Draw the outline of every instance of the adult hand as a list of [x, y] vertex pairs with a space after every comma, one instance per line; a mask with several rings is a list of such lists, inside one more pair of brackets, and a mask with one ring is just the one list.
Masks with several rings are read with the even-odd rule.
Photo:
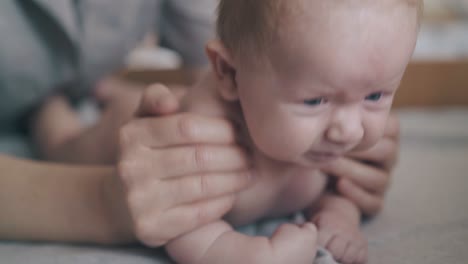
[[135, 118], [121, 128], [119, 137], [120, 145], [120, 156], [117, 168], [117, 174], [125, 190], [125, 195], [135, 234], [138, 239], [148, 246], [160, 246], [182, 234], [222, 217], [232, 207], [236, 193], [247, 187], [251, 181], [248, 161], [245, 154], [235, 143], [234, 131], [229, 122], [223, 119], [211, 118], [188, 113], [173, 114], [178, 110], [178, 100], [165, 86], [154, 85], [143, 92]]
[[[102, 108], [102, 114], [100, 119], [96, 126], [93, 130], [98, 142], [100, 146], [98, 161], [102, 163], [113, 164], [117, 161], [119, 131], [122, 126], [134, 118], [135, 113], [140, 103], [142, 94], [146, 87], [142, 84], [132, 82], [121, 79], [117, 77], [109, 77], [100, 81], [96, 87], [94, 93], [95, 97]], [[179, 99], [184, 95], [187, 87], [173, 86], [169, 87], [172, 94]]]
[[106, 78], [98, 84], [95, 93], [98, 100], [103, 107], [99, 120], [93, 125], [89, 126], [83, 123], [78, 112], [73, 108], [64, 96], [56, 95], [49, 97], [35, 114], [31, 124], [31, 130], [41, 157], [46, 160], [70, 163], [103, 164], [115, 164], [117, 157], [118, 130], [132, 118], [138, 106], [144, 86], [114, 78]]
[[327, 166], [321, 169], [324, 172], [338, 178], [336, 188], [340, 194], [354, 202], [364, 214], [372, 216], [378, 213], [383, 208], [385, 193], [389, 186], [392, 172], [397, 160], [399, 147], [399, 123], [398, 118], [394, 115], [390, 115], [385, 132], [384, 137], [373, 147], [366, 151], [350, 153], [347, 157], [343, 157]]

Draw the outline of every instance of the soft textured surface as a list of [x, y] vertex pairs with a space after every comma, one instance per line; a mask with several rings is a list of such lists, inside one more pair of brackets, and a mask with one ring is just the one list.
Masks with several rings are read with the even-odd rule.
[[400, 162], [396, 171], [392, 188], [389, 192], [385, 209], [382, 214], [364, 228], [369, 237], [370, 247], [370, 263], [389, 264], [421, 263], [428, 264], [448, 263], [453, 264], [468, 264], [468, 110], [453, 110], [423, 111], [406, 111], [400, 113], [402, 124], [402, 144]]
[[[453, 109], [449, 110], [408, 110], [400, 112], [402, 123], [402, 144], [400, 162], [395, 173], [392, 187], [388, 194], [385, 210], [377, 217], [362, 227], [369, 238], [370, 263], [385, 264], [438, 264], [442, 263], [459, 264], [468, 264], [468, 109]], [[161, 261], [160, 252], [138, 248], [109, 248], [40, 244], [0, 243], [0, 263], [17, 264], [42, 264], [67, 263], [71, 264], [108, 263], [130, 263], [135, 264], [166, 263]]]

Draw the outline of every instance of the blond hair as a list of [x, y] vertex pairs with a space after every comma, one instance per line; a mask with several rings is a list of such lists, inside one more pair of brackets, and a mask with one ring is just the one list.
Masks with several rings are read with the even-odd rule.
[[[276, 37], [280, 26], [278, 17], [283, 19], [292, 13], [295, 9], [291, 7], [292, 0], [220, 0], [218, 8], [217, 31], [217, 35], [228, 50], [235, 56], [243, 55], [252, 56], [259, 53], [264, 54]], [[423, 8], [423, 0], [399, 0], [397, 1], [405, 2], [411, 7], [418, 9], [418, 22], [422, 16]], [[325, 2], [331, 0], [321, 0]], [[365, 1], [363, 0], [354, 0], [357, 1]]]

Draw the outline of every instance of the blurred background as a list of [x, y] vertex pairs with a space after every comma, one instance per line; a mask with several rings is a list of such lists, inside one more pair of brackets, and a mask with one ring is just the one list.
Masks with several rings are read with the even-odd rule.
[[[395, 101], [395, 108], [430, 106], [468, 106], [468, 0], [425, 0], [425, 9], [424, 18], [415, 52]], [[127, 68], [121, 73], [125, 78], [139, 82], [150, 83], [156, 81], [167, 83], [185, 84], [189, 82], [188, 78], [180, 68], [181, 60], [177, 54], [169, 50], [157, 47], [157, 36], [148, 35], [139, 47], [129, 54], [127, 61]]]
[[425, 0], [425, 13], [423, 26], [422, 26], [419, 40], [414, 57], [415, 61], [428, 60], [457, 60], [468, 59], [468, 0]]

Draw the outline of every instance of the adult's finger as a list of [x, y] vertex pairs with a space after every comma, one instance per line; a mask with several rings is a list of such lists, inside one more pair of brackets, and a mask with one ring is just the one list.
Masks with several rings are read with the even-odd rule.
[[[160, 193], [156, 193], [157, 198], [163, 197], [161, 198], [169, 197], [167, 203], [171, 207], [178, 205], [206, 200], [239, 192], [240, 191], [249, 186], [252, 180], [251, 172], [248, 170], [243, 170], [245, 171], [220, 173], [203, 174], [164, 181], [165, 188], [161, 188]], [[176, 193], [179, 195], [172, 195]]]
[[150, 116], [156, 116], [174, 113], [178, 110], [179, 104], [177, 96], [172, 93], [166, 86], [159, 84], [154, 84], [145, 89], [141, 97], [141, 101], [135, 116], [141, 117]]
[[392, 113], [391, 113], [387, 121], [386, 127], [385, 130], [384, 137], [388, 137], [389, 138], [398, 140], [400, 136], [400, 123], [397, 115]]
[[389, 176], [388, 172], [380, 168], [348, 158], [344, 157], [339, 159], [323, 168], [322, 167], [322, 171], [326, 173], [337, 177], [340, 179], [346, 179], [355, 183], [363, 188], [368, 191], [374, 193], [384, 193], [388, 186]]
[[391, 114], [388, 119], [386, 127], [384, 134], [382, 138], [375, 146], [370, 149], [365, 151], [353, 152], [348, 155], [349, 156], [357, 159], [366, 160], [375, 164], [380, 165], [386, 168], [392, 167], [396, 161], [398, 155], [399, 145], [400, 131], [400, 127], [399, 120], [395, 114]]
[[220, 173], [246, 171], [250, 166], [250, 162], [242, 150], [235, 146], [224, 146], [211, 145], [207, 146], [187, 146], [168, 148], [156, 151], [146, 148], [137, 148], [124, 155], [118, 165], [119, 172], [121, 176], [129, 186], [145, 186], [153, 182], [173, 179], [176, 180], [181, 177], [188, 176], [203, 177], [199, 175], [207, 175], [211, 173]]
[[136, 145], [156, 148], [192, 144], [226, 144], [235, 142], [235, 138], [234, 129], [230, 123], [226, 120], [218, 118], [207, 117], [189, 113], [183, 113], [174, 115], [155, 118], [143, 118], [135, 120], [123, 127], [120, 132], [121, 143], [122, 147]]
[[164, 171], [165, 175], [161, 179], [188, 175], [204, 173], [228, 171], [234, 171], [248, 168], [249, 162], [244, 151], [238, 147], [232, 146], [228, 146], [208, 145], [204, 146], [198, 145], [190, 146], [175, 147], [158, 152], [159, 155], [154, 155], [153, 161], [149, 161], [160, 170]]
[[379, 212], [383, 206], [383, 195], [374, 195], [364, 190], [352, 182], [346, 179], [340, 179], [337, 184], [337, 189], [340, 194], [354, 202], [361, 210], [364, 213], [368, 215], [373, 215]]
[[384, 138], [374, 146], [368, 150], [364, 151], [356, 152], [352, 152], [346, 155], [354, 159], [363, 161], [367, 162], [372, 165], [380, 167], [385, 170], [389, 170], [394, 167], [398, 157], [399, 146], [399, 142], [392, 140], [394, 139]]

